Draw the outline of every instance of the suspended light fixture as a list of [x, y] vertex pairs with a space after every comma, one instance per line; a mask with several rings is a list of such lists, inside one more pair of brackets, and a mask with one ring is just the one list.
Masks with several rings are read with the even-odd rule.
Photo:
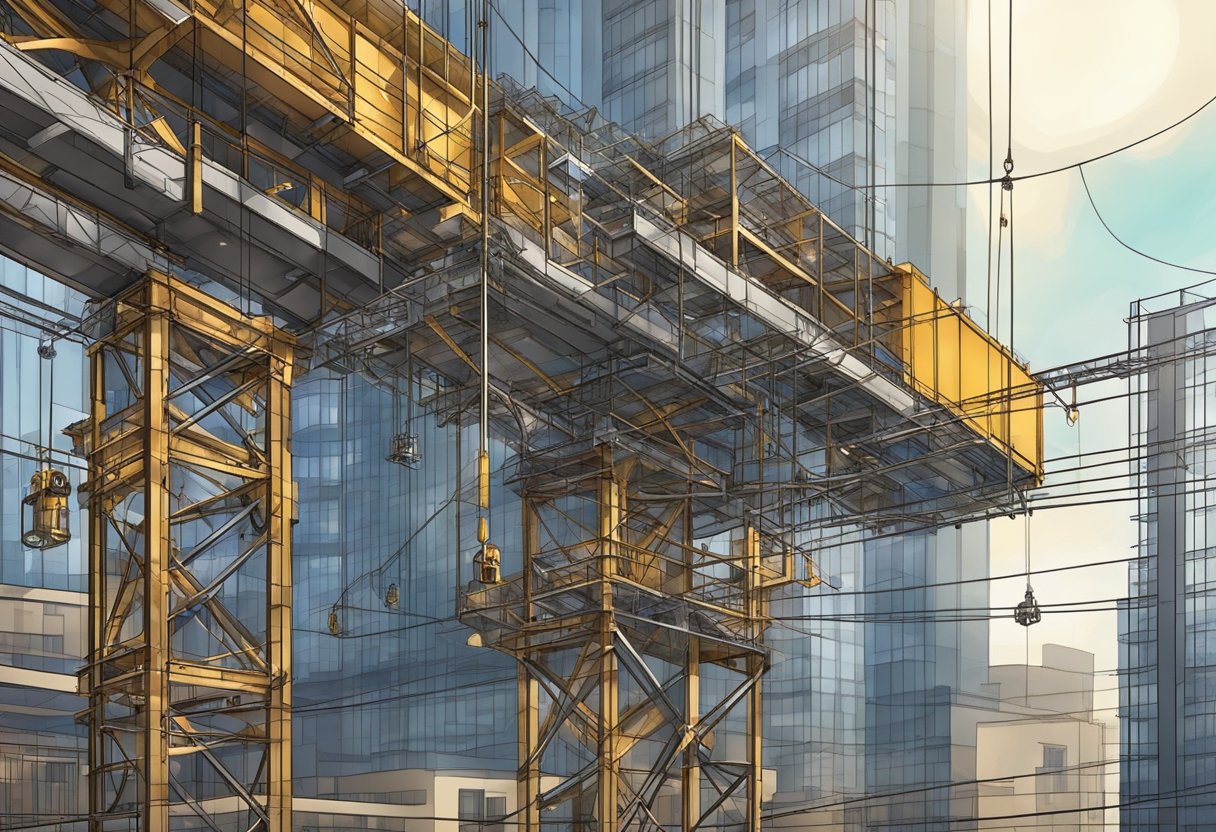
[[1028, 583], [1024, 600], [1018, 604], [1014, 611], [1014, 620], [1025, 627], [1041, 622], [1042, 614], [1032, 589]]
[[31, 479], [28, 492], [22, 501], [22, 541], [25, 546], [37, 549], [46, 549], [61, 545], [70, 540], [68, 497], [71, 493], [71, 486], [65, 473], [50, 467], [44, 467], [35, 472]]
[[390, 439], [390, 451], [387, 457], [388, 461], [416, 470], [420, 465], [422, 457], [419, 438], [416, 434], [404, 433], [397, 433]]
[[384, 600], [385, 606], [390, 609], [396, 609], [399, 604], [400, 596], [398, 587], [396, 583], [391, 583], [387, 589]]
[[474, 560], [478, 567], [478, 579], [480, 583], [491, 585], [501, 583], [501, 553], [498, 545], [485, 540]]
[[[419, 434], [411, 432], [413, 424], [412, 404], [413, 400], [413, 392], [410, 388], [414, 379], [412, 356], [408, 356], [408, 379], [406, 385], [406, 412], [403, 432], [398, 433], [391, 437], [387, 460], [413, 470], [419, 469], [422, 459], [422, 455]], [[400, 396], [394, 396], [394, 422], [401, 425], [400, 414]], [[407, 338], [406, 347], [407, 357], [409, 347]]]
[[1030, 518], [1032, 513], [1027, 513], [1025, 518], [1024, 533], [1025, 557], [1026, 590], [1024, 600], [1018, 604], [1014, 610], [1014, 618], [1016, 622], [1025, 627], [1041, 622], [1042, 614], [1030, 583], [1031, 568], [1030, 561]]
[[1080, 415], [1076, 395], [1076, 383], [1072, 385], [1072, 403], [1065, 408], [1066, 422], [1071, 426], [1077, 424]]
[[336, 606], [329, 611], [327, 626], [331, 635], [337, 636], [341, 634], [341, 626]]
[[[21, 540], [26, 547], [37, 549], [46, 549], [62, 545], [70, 540], [68, 497], [71, 493], [71, 488], [67, 475], [51, 466], [50, 442], [53, 396], [53, 360], [56, 355], [53, 340], [38, 345], [37, 353], [41, 359], [47, 361], [50, 369], [50, 382], [45, 406], [47, 415], [46, 425], [48, 433], [46, 444], [41, 451], [41, 467], [32, 475], [26, 495], [22, 498], [21, 511]], [[39, 386], [41, 395], [42, 384], [40, 368]]]

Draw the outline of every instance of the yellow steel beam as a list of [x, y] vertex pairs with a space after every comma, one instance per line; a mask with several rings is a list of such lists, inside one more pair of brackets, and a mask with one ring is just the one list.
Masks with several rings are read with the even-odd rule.
[[268, 832], [292, 832], [292, 698], [291, 694], [293, 573], [292, 566], [291, 525], [298, 517], [291, 463], [290, 389], [293, 379], [293, 354], [291, 345], [282, 339], [274, 339], [269, 360], [270, 389], [267, 399], [267, 463], [271, 474], [266, 521], [268, 536], [267, 627], [275, 637], [268, 640], [267, 647], [271, 684], [268, 697], [268, 769], [267, 808], [270, 820]]
[[[291, 621], [290, 524], [294, 513], [288, 444], [292, 341], [264, 319], [248, 317], [167, 276], [154, 273], [113, 301], [119, 326], [89, 348], [93, 381], [88, 484], [93, 533], [90, 539], [90, 645], [86, 686], [89, 697], [90, 829], [99, 832], [116, 816], [114, 784], [135, 777], [142, 830], [167, 832], [177, 794], [169, 790], [168, 724], [183, 724], [181, 710], [203, 690], [240, 693], [256, 704], [265, 722], [236, 729], [223, 740], [265, 755], [252, 790], [265, 792], [268, 826], [277, 832], [290, 832], [290, 633]], [[224, 534], [199, 507], [234, 510], [252, 499], [262, 506], [264, 528], [247, 537], [247, 546], [264, 551], [268, 613], [265, 632], [255, 636], [192, 569], [191, 557], [176, 555], [183, 533], [197, 541], [201, 530]], [[179, 403], [170, 402], [171, 378], [186, 384], [204, 384], [227, 373], [224, 390], [256, 390], [265, 407], [265, 448], [258, 453], [218, 439], [202, 427]], [[223, 647], [208, 659], [175, 654], [173, 632], [190, 621], [179, 613], [194, 604], [207, 616]], [[194, 472], [190, 487], [213, 490], [174, 509], [186, 496], [169, 491], [183, 468]], [[131, 728], [114, 706], [139, 705], [134, 755], [121, 742]], [[133, 352], [142, 371], [138, 378], [117, 371], [111, 354]], [[106, 413], [107, 389], [137, 401], [123, 414]], [[211, 348], [199, 354], [179, 334], [184, 328]], [[212, 371], [202, 364], [200, 354], [229, 352]], [[108, 419], [120, 418], [128, 426], [107, 437], [101, 432]], [[223, 769], [219, 775], [246, 800], [245, 785]], [[219, 406], [248, 409], [252, 404], [231, 393]], [[107, 581], [107, 566], [115, 549], [119, 552], [117, 580]], [[133, 507], [141, 510], [138, 519], [125, 514]], [[208, 757], [212, 766], [222, 766], [221, 757]], [[234, 477], [209, 476], [206, 470]]]
[[[170, 382], [168, 365], [169, 319], [165, 314], [153, 314], [146, 317], [143, 397], [144, 407], [145, 462], [143, 595], [145, 647], [144, 693], [145, 699], [141, 739], [143, 746], [140, 761], [142, 765], [144, 829], [148, 832], [169, 832], [169, 777], [165, 726], [170, 707], [169, 692], [169, 671], [170, 655], [167, 578], [172, 546], [169, 525], [169, 431], [165, 417], [165, 404]], [[168, 287], [163, 283], [150, 281], [147, 286], [150, 306], [168, 307]]]
[[[349, 126], [349, 132], [336, 140], [360, 158], [373, 149], [389, 155], [408, 175], [420, 178], [455, 202], [469, 202], [473, 164], [471, 138], [457, 126], [467, 122], [471, 103], [464, 91], [426, 66], [419, 67], [418, 57], [404, 32], [421, 23], [409, 9], [401, 9], [406, 24], [399, 38], [386, 39], [353, 18], [341, 5], [318, 0], [295, 8], [306, 13], [288, 17], [278, 6], [264, 0], [246, 0], [241, 15], [227, 14], [225, 6], [203, 0], [193, 4], [193, 14], [203, 33], [201, 47], [234, 66], [242, 53], [247, 57], [250, 77], [273, 94], [314, 118], [328, 112]], [[472, 70], [462, 57], [456, 70], [466, 76]]]
[[468, 365], [475, 375], [480, 375], [480, 369], [474, 360], [463, 350], [434, 316], [426, 314], [424, 321], [458, 358]]
[[599, 742], [597, 752], [597, 797], [596, 816], [599, 829], [618, 830], [619, 797], [618, 793], [621, 761], [619, 722], [619, 670], [614, 644], [615, 625], [612, 581], [618, 572], [624, 496], [623, 483], [614, 466], [612, 447], [602, 444], [599, 449], [601, 472], [598, 479], [599, 574], [600, 613], [598, 643], [600, 701], [599, 706]]
[[[749, 832], [761, 832], [761, 815], [763, 760], [762, 751], [763, 733], [762, 685], [760, 681], [765, 660], [762, 655], [750, 655], [747, 661], [747, 674], [753, 681], [748, 691], [746, 709], [747, 774], [745, 828]], [[747, 609], [754, 642], [759, 643], [763, 633], [764, 593], [759, 581], [762, 557], [760, 536], [757, 529], [749, 525], [745, 529], [745, 549], [746, 567], [745, 572]]]
[[[685, 669], [684, 716], [688, 734], [684, 741], [683, 758], [681, 772], [681, 832], [693, 832], [693, 826], [701, 815], [701, 773], [699, 749], [693, 739], [701, 718], [700, 695], [700, 640], [694, 635], [690, 635]], [[690, 499], [685, 505], [682, 548], [684, 566], [681, 589], [688, 595], [696, 588], [693, 565], [696, 555], [691, 544], [693, 531]]]

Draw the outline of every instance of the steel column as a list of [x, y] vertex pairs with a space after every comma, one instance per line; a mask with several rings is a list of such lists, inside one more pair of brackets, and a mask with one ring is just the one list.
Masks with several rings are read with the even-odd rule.
[[89, 350], [92, 370], [91, 423], [82, 433], [89, 461], [90, 557], [90, 650], [80, 681], [89, 698], [90, 832], [163, 832], [202, 824], [214, 830], [290, 832], [291, 523], [295, 514], [289, 448], [292, 341], [263, 319], [248, 317], [165, 274], [153, 273], [100, 310], [97, 340]]
[[599, 447], [601, 466], [598, 488], [599, 558], [600, 602], [598, 642], [599, 682], [600, 691], [597, 808], [598, 832], [615, 832], [618, 828], [618, 783], [620, 768], [618, 724], [619, 714], [619, 671], [614, 641], [613, 579], [621, 569], [622, 550], [621, 546], [623, 499], [621, 483], [613, 466], [613, 452], [609, 445]]

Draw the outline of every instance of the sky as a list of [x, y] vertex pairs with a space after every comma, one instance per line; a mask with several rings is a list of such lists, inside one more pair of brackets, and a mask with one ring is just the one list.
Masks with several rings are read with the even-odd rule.
[[[1109, 151], [1153, 133], [1193, 111], [1216, 94], [1216, 50], [1211, 49], [1211, 33], [1216, 30], [1216, 3], [1198, 0], [1015, 0], [1013, 19], [1012, 151], [1017, 175], [1069, 165]], [[1124, 249], [1103, 228], [1090, 205], [1076, 169], [1014, 185], [1015, 270], [1013, 275], [1014, 347], [1036, 371], [1127, 349], [1129, 305], [1136, 299], [1197, 284], [1210, 277], [1160, 265]], [[1094, 200], [1111, 228], [1130, 245], [1173, 263], [1216, 270], [1216, 108], [1215, 104], [1181, 126], [1133, 149], [1084, 166]], [[1130, 557], [1135, 540], [1134, 503], [1039, 511], [1033, 517], [991, 522], [991, 575], [1013, 574], [1023, 569], [1028, 528], [1031, 569]], [[992, 663], [1039, 663], [1042, 643], [1060, 643], [1094, 652], [1096, 669], [1110, 671], [1118, 665], [1115, 613], [1063, 614], [1045, 607], [1044, 622], [1027, 630], [1008, 619], [992, 621]], [[1085, 404], [1086, 399], [1118, 395], [1127, 385], [1113, 383], [1080, 390], [1081, 419], [1073, 428], [1058, 407], [1045, 412], [1045, 454], [1049, 469], [1069, 464], [1063, 457], [1128, 444], [1127, 400]], [[972, 179], [988, 176], [988, 0], [968, 0], [969, 167]], [[988, 291], [988, 186], [968, 188], [968, 297], [1009, 342], [1009, 265], [1003, 262], [1000, 309], [982, 310]], [[1036, 577], [1032, 583], [1041, 604], [1117, 598], [1127, 594], [1126, 565], [1119, 564]], [[994, 163], [999, 172], [1009, 136], [1008, 0], [992, 0]], [[1023, 597], [1023, 578], [991, 583], [991, 605], [1012, 607]], [[1047, 478], [1044, 489], [1056, 495], [1078, 491], [1067, 475]], [[1112, 718], [1116, 676], [1101, 675], [1095, 685], [1113, 692], [1102, 700]], [[1126, 464], [1107, 472], [1125, 474]]]

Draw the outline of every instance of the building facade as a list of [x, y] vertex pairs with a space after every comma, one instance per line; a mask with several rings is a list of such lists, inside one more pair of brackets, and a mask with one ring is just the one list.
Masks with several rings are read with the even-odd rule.
[[978, 801], [981, 830], [1015, 829], [1060, 832], [1096, 832], [1107, 828], [1105, 814], [1105, 726], [1094, 712], [1094, 655], [1061, 645], [1045, 644], [1040, 666], [1007, 665], [991, 667], [989, 676], [999, 703], [996, 713], [983, 715], [976, 726]]
[[1138, 559], [1130, 564], [1128, 598], [1120, 613], [1120, 712], [1122, 716], [1121, 820], [1124, 830], [1194, 830], [1212, 828], [1216, 815], [1210, 796], [1216, 777], [1216, 723], [1212, 714], [1216, 642], [1210, 634], [1216, 625], [1209, 603], [1213, 590], [1208, 571], [1214, 557], [1212, 530], [1214, 497], [1207, 474], [1212, 458], [1214, 378], [1209, 347], [1216, 334], [1216, 293], [1208, 284], [1135, 302], [1130, 315], [1130, 347], [1145, 357], [1147, 368], [1133, 379], [1131, 447], [1141, 449], [1132, 472], [1140, 493]]
[[84, 460], [73, 455], [71, 441], [57, 429], [83, 418], [87, 406], [85, 358], [82, 343], [71, 338], [54, 341], [55, 358], [41, 358], [38, 348], [49, 343], [51, 334], [75, 327], [84, 313], [84, 297], [10, 259], [0, 257], [0, 444], [0, 794], [4, 823], [39, 823], [49, 820], [78, 818], [86, 803], [82, 785], [85, 733], [74, 717], [84, 704], [76, 694], [76, 674], [85, 651], [87, 610], [87, 523], [77, 510], [70, 515], [71, 541], [43, 551], [22, 546], [20, 509], [31, 479], [51, 445], [55, 466], [66, 473], [75, 492], [84, 478]]
[[966, 5], [948, 0], [902, 5], [859, 0], [602, 0], [579, 4], [504, 0], [494, 11], [494, 70], [576, 107], [591, 107], [644, 139], [658, 139], [702, 117], [730, 124], [784, 176], [851, 234], [894, 262], [911, 261], [930, 275], [943, 295], [953, 299], [963, 295], [965, 204], [957, 189], [917, 187], [882, 188], [888, 184], [962, 180], [966, 169]]

